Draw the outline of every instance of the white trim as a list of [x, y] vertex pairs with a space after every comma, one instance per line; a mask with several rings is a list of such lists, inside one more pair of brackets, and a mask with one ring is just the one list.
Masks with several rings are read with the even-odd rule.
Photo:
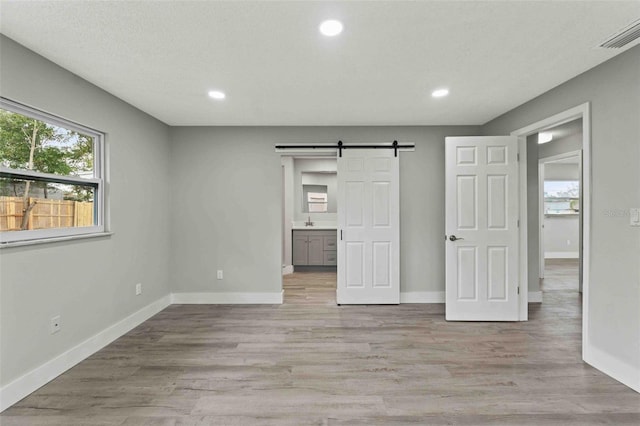
[[[520, 141], [520, 146], [525, 148], [526, 154], [526, 136], [530, 135], [551, 126], [565, 123], [582, 117], [582, 171], [582, 205], [583, 225], [582, 244], [583, 248], [582, 269], [583, 300], [582, 313], [582, 354], [583, 360], [587, 361], [591, 346], [589, 342], [589, 291], [590, 267], [591, 205], [591, 120], [590, 103], [586, 102], [570, 109], [514, 131], [510, 133], [519, 137]], [[520, 199], [520, 207], [521, 215], [527, 211], [526, 194], [526, 157], [525, 155], [524, 166], [520, 168], [525, 170], [524, 175], [525, 179], [520, 181], [520, 192], [526, 195]], [[526, 220], [522, 221], [522, 215], [520, 219], [525, 226], [521, 226], [521, 236], [524, 233], [524, 247], [527, 243], [527, 235], [522, 230], [526, 228]], [[521, 283], [521, 289], [529, 289], [526, 277]], [[521, 291], [521, 298], [528, 296], [527, 291]], [[520, 252], [521, 257], [527, 254]], [[524, 262], [526, 265], [526, 256]]]
[[545, 243], [544, 226], [544, 193], [545, 171], [545, 165], [560, 160], [574, 157], [578, 157], [580, 163], [579, 167], [581, 167], [582, 158], [580, 150], [578, 150], [547, 157], [539, 157], [538, 162], [538, 171], [539, 169], [538, 184], [539, 220], [538, 224], [539, 228], [539, 277], [543, 280], [545, 271], [545, 258], [547, 258], [544, 252]]
[[284, 290], [277, 292], [225, 292], [171, 293], [171, 303], [174, 304], [282, 304]]
[[[588, 115], [590, 102], [587, 102], [569, 109], [524, 127], [511, 132], [511, 135], [520, 136], [528, 136], [539, 131], [552, 126], [555, 126], [567, 123], [576, 119], [583, 118]], [[583, 131], [584, 129], [584, 120], [583, 122]]]
[[400, 303], [445, 303], [445, 291], [417, 291], [415, 292], [400, 292]]
[[530, 291], [532, 292], [528, 292], [528, 303], [542, 303], [543, 301], [543, 295], [542, 291]]
[[7, 174], [19, 179], [35, 179], [40, 178], [46, 181], [81, 186], [90, 186], [94, 188], [94, 195], [93, 199], [95, 215], [95, 225], [87, 227], [77, 227], [11, 231], [0, 233], [0, 243], [18, 242], [87, 234], [103, 233], [108, 230], [106, 226], [107, 219], [106, 180], [106, 152], [105, 133], [79, 124], [75, 122], [11, 100], [0, 96], [0, 108], [53, 125], [89, 136], [93, 139], [93, 178], [86, 178], [70, 175], [58, 175], [30, 170], [11, 169], [0, 165], [0, 173]]
[[150, 318], [170, 305], [170, 297], [168, 295], [150, 304], [103, 330], [72, 348], [0, 388], [0, 412], [6, 409], [98, 351]]
[[519, 321], [528, 321], [528, 227], [527, 190], [527, 167], [528, 161], [526, 136], [518, 135], [519, 165], [519, 189], [518, 193], [519, 201], [519, 245], [518, 249], [519, 263], [519, 286], [520, 290], [519, 297]]
[[103, 235], [105, 231], [103, 226], [89, 226], [85, 227], [54, 228], [48, 229], [23, 230], [6, 232], [0, 233], [0, 247], [5, 246], [28, 245], [49, 240], [54, 241], [60, 241], [86, 235]]
[[58, 237], [44, 238], [39, 239], [18, 241], [8, 242], [4, 242], [0, 243], [0, 249], [6, 249], [14, 247], [20, 247], [25, 246], [47, 244], [52, 243], [78, 240], [94, 238], [109, 237], [115, 234], [112, 232], [99, 232], [97, 233], [90, 233], [74, 235], [70, 235]]
[[[98, 186], [102, 181], [102, 179], [95, 178], [88, 178], [71, 175], [60, 175], [49, 173], [41, 172], [25, 169], [13, 169], [4, 166], [0, 166], [0, 172], [13, 175], [20, 175], [21, 178], [43, 178], [54, 182], [72, 185], [89, 186]], [[98, 136], [90, 135], [94, 138]]]
[[544, 190], [545, 168], [544, 160], [539, 159], [538, 164], [538, 204], [539, 202], [538, 220], [539, 248], [538, 252], [539, 260], [539, 278], [544, 280], [545, 272], [545, 260], [544, 249], [545, 245], [544, 224]]
[[553, 163], [559, 161], [557, 160], [562, 160], [575, 157], [580, 157], [581, 151], [579, 150], [574, 150], [576, 151], [572, 151], [555, 155], [547, 157], [539, 157], [539, 163]]
[[547, 259], [579, 259], [579, 252], [545, 252], [544, 254], [544, 258]]
[[636, 391], [640, 393], [640, 374], [638, 368], [619, 359], [614, 357], [598, 348], [594, 346], [590, 346], [588, 353], [588, 357], [584, 357], [584, 361], [599, 370], [616, 380]]
[[294, 271], [294, 266], [292, 265], [284, 265], [282, 269], [282, 274], [285, 275], [292, 274]]

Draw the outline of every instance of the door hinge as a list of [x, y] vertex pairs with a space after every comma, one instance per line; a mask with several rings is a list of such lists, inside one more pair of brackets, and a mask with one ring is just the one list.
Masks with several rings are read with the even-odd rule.
[[343, 238], [343, 232], [344, 231], [340, 230], [340, 239], [342, 242]]
[[518, 218], [517, 222], [517, 226], [519, 229], [520, 225], [520, 221]]
[[520, 287], [517, 287], [517, 293], [519, 296], [520, 292]]
[[520, 155], [518, 152], [517, 157], [517, 162], [520, 162]]

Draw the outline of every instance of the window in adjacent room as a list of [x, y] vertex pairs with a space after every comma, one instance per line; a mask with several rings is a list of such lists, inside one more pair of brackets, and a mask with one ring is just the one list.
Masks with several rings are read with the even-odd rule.
[[1, 98], [0, 103], [0, 241], [3, 243], [104, 232], [103, 134], [88, 128]]
[[562, 181], [544, 180], [544, 213], [550, 215], [579, 214], [580, 194], [579, 181], [575, 180]]

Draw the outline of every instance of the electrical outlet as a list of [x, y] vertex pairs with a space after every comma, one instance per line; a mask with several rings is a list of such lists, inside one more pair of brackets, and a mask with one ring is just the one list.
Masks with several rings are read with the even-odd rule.
[[571, 240], [567, 240], [567, 246], [570, 246], [571, 244]]
[[142, 285], [141, 283], [137, 283], [135, 287], [135, 294], [138, 295], [142, 294]]
[[60, 331], [61, 327], [61, 319], [60, 314], [56, 316], [52, 317], [50, 321], [50, 334], [54, 334]]
[[223, 270], [217, 270], [217, 278], [218, 280], [222, 280], [223, 278]]
[[640, 227], [640, 208], [631, 208], [630, 211], [630, 226], [639, 227]]

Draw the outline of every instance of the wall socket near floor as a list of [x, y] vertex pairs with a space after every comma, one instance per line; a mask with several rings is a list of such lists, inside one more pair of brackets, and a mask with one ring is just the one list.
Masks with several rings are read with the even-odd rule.
[[52, 317], [50, 321], [50, 334], [54, 334], [60, 331], [61, 327], [61, 319], [60, 314], [56, 316]]
[[135, 286], [135, 294], [137, 295], [141, 295], [142, 293], [142, 283], [137, 283]]
[[217, 270], [217, 278], [218, 280], [222, 280], [223, 278], [223, 270]]

